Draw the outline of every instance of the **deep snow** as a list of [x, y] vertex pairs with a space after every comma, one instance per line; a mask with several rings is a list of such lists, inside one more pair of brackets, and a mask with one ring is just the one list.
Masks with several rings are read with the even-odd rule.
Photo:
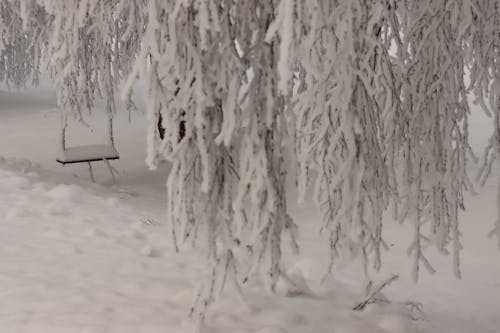
[[[133, 114], [130, 124], [126, 114], [119, 114], [115, 123], [116, 143], [121, 159], [111, 163], [120, 172], [118, 182], [113, 185], [107, 168], [101, 161], [93, 164], [97, 184], [90, 183], [87, 164], [60, 165], [55, 161], [59, 148], [59, 118], [52, 91], [39, 89], [23, 93], [0, 91], [0, 171], [0, 332], [191, 332], [187, 315], [198, 282], [204, 273], [202, 259], [190, 251], [179, 256], [172, 252], [165, 223], [165, 182], [168, 164], [150, 172], [145, 165], [145, 115]], [[478, 188], [480, 194], [466, 197], [467, 210], [461, 217], [464, 249], [462, 253], [462, 280], [456, 280], [452, 273], [450, 258], [439, 257], [429, 248], [431, 261], [439, 271], [435, 275], [421, 274], [421, 281], [415, 285], [410, 278], [410, 260], [406, 254], [410, 227], [387, 220], [385, 235], [391, 249], [384, 256], [384, 269], [373, 277], [377, 283], [394, 273], [401, 277], [382, 291], [391, 302], [369, 305], [362, 313], [351, 310], [362, 298], [361, 288], [364, 282], [360, 264], [347, 260], [338, 264], [335, 275], [320, 283], [326, 264], [326, 245], [318, 234], [317, 215], [310, 203], [303, 207], [292, 205], [292, 213], [301, 230], [301, 254], [298, 258], [285, 251], [286, 267], [294, 282], [311, 291], [289, 297], [269, 296], [254, 284], [244, 290], [246, 301], [241, 303], [231, 285], [209, 312], [204, 332], [229, 333], [337, 332], [342, 333], [381, 332], [500, 332], [500, 255], [495, 240], [486, 237], [496, 217], [495, 201], [496, 181], [495, 175], [484, 188]], [[88, 127], [72, 123], [68, 132], [69, 143], [74, 145], [106, 143], [104, 115], [89, 116]], [[490, 131], [483, 117], [475, 117], [472, 122], [473, 147], [479, 149]], [[423, 303], [423, 312], [414, 309], [417, 303]]]

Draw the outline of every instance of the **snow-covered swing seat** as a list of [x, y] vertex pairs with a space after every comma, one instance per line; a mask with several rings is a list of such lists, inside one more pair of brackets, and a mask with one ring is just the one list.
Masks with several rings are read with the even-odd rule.
[[91, 180], [95, 183], [91, 162], [102, 161], [106, 164], [111, 174], [114, 183], [115, 181], [114, 170], [108, 161], [119, 159], [120, 155], [116, 149], [114, 142], [113, 131], [113, 118], [111, 114], [108, 115], [108, 143], [104, 144], [81, 145], [77, 146], [69, 147], [66, 146], [66, 137], [67, 119], [63, 115], [62, 119], [63, 123], [61, 133], [61, 150], [59, 155], [55, 160], [63, 165], [74, 163], [88, 163]]

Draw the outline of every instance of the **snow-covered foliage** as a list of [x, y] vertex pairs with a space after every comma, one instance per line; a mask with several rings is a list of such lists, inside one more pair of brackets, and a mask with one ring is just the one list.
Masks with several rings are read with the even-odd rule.
[[366, 266], [371, 258], [375, 269], [380, 268], [381, 258], [383, 213], [387, 207], [391, 193], [388, 164], [387, 147], [392, 143], [386, 139], [384, 119], [399, 112], [398, 88], [386, 46], [390, 44], [390, 33], [385, 17], [390, 14], [384, 4], [376, 2], [368, 6], [361, 1], [340, 1], [335, 4], [329, 1], [319, 1], [313, 7], [305, 3], [298, 4], [299, 12], [297, 43], [300, 81], [297, 95], [293, 97], [296, 120], [297, 151], [300, 168], [300, 190], [302, 199], [306, 194], [308, 182], [314, 178], [314, 196], [323, 216], [323, 228], [328, 234], [332, 257], [330, 266], [338, 255], [360, 254]]
[[[116, 111], [115, 94], [120, 77], [120, 70], [130, 67], [130, 61], [138, 47], [137, 37], [123, 27], [123, 22], [128, 19], [135, 2], [127, 1], [129, 7], [125, 8], [124, 2], [95, 0], [89, 1], [72, 1], [42, 0], [41, 3], [51, 17], [48, 23], [49, 35], [46, 56], [46, 63], [48, 71], [57, 89], [58, 106], [64, 111], [66, 116], [71, 115], [82, 121], [84, 112], [91, 112], [97, 96], [105, 97], [107, 102], [107, 112], [111, 115]], [[131, 43], [134, 47], [129, 49]]]
[[[285, 182], [286, 171], [283, 160], [283, 141], [287, 134], [284, 99], [278, 95], [276, 64], [278, 57], [277, 42], [265, 42], [266, 31], [275, 14], [272, 5], [252, 1], [235, 4], [219, 1], [198, 1], [187, 5], [180, 2], [150, 1], [147, 8], [148, 20], [140, 54], [135, 67], [141, 72], [132, 74], [134, 79], [138, 73], [145, 78], [150, 121], [148, 162], [153, 168], [159, 160], [166, 159], [172, 162], [172, 169], [167, 182], [168, 195], [167, 208], [172, 238], [177, 247], [188, 241], [202, 246], [210, 263], [209, 281], [198, 293], [193, 312], [203, 314], [206, 306], [222, 288], [228, 277], [238, 285], [260, 272], [271, 291], [280, 275], [281, 235], [286, 229], [294, 234], [295, 228], [286, 211]], [[157, 125], [160, 115], [166, 135], [160, 140]], [[241, 20], [248, 13], [260, 13]]]
[[[500, 66], [498, 60], [500, 56], [500, 37], [497, 32], [500, 25], [500, 4], [496, 1], [481, 1], [477, 0], [470, 3], [470, 13], [465, 21], [470, 33], [466, 34], [467, 40], [466, 48], [470, 70], [470, 85], [469, 89], [473, 90], [476, 97], [476, 101], [485, 111], [488, 115], [493, 117], [493, 132], [484, 153], [484, 159], [478, 178], [483, 185], [491, 172], [493, 166], [500, 156]], [[495, 236], [500, 249], [500, 182], [498, 188], [497, 200], [498, 218], [490, 235]]]
[[404, 18], [398, 27], [403, 37], [398, 52], [402, 78], [401, 82], [402, 106], [397, 121], [400, 137], [392, 138], [393, 142], [401, 145], [399, 167], [401, 174], [398, 189], [402, 198], [398, 213], [400, 219], [410, 218], [415, 228], [414, 240], [409, 250], [415, 258], [413, 274], [416, 280], [418, 276], [419, 265], [422, 264], [431, 272], [435, 271], [425, 257], [422, 250], [429, 241], [446, 255], [449, 242], [451, 244], [455, 274], [460, 277], [459, 254], [460, 248], [458, 220], [459, 209], [463, 209], [463, 191], [472, 188], [466, 171], [466, 164], [470, 151], [468, 143], [468, 119], [469, 109], [465, 84], [465, 53], [461, 50], [466, 41], [463, 30], [464, 15], [468, 14], [467, 8], [463, 8], [465, 2], [451, 2], [445, 7], [434, 1], [420, 1], [404, 4], [398, 11], [412, 13]]
[[[271, 0], [267, 1], [191, 0], [2, 0], [0, 7], [2, 32], [0, 79], [18, 87], [31, 77], [36, 78], [42, 59], [57, 88], [59, 108], [81, 120], [85, 112], [90, 112], [98, 95], [106, 97], [109, 117], [116, 111], [115, 96], [119, 83], [124, 81], [122, 96], [127, 107], [133, 107], [132, 92], [135, 81], [145, 81], [149, 122], [147, 165], [153, 168], [164, 159], [173, 165], [167, 181], [167, 209], [171, 237], [178, 251], [188, 243], [202, 249], [207, 256], [209, 277], [198, 293], [192, 313], [201, 316], [229, 279], [238, 287], [259, 276], [272, 293], [280, 277], [286, 279], [281, 264], [282, 238], [289, 233], [293, 249], [297, 249], [296, 226], [287, 213], [287, 175], [296, 176], [300, 201], [312, 192], [322, 216], [322, 230], [327, 237], [331, 255], [326, 261], [331, 272], [338, 257], [360, 257], [367, 272], [381, 268], [386, 211], [391, 210], [399, 221], [408, 223], [413, 238], [408, 251], [413, 259], [413, 278], [417, 281], [421, 266], [435, 272], [423, 250], [431, 244], [444, 254], [452, 253], [455, 274], [460, 277], [459, 254], [461, 249], [458, 219], [465, 191], [472, 188], [465, 168], [471, 155], [468, 139], [469, 92], [473, 92], [485, 110], [493, 114], [495, 131], [486, 150], [482, 179], [488, 176], [500, 150], [499, 69], [499, 2], [495, 0], [428, 0], [416, 1], [336, 0]], [[297, 163], [297, 174], [289, 173], [291, 160]], [[500, 221], [492, 232], [500, 240]], [[166, 131], [160, 136], [159, 123]]]
[[[2, 76], [6, 82], [20, 87], [28, 77], [33, 77], [33, 83], [37, 83], [39, 69], [47, 71], [56, 88], [58, 105], [62, 112], [64, 131], [67, 116], [83, 122], [86, 114], [92, 112], [96, 99], [101, 97], [106, 99], [106, 109], [110, 118], [116, 111], [115, 95], [121, 78], [128, 76], [140, 43], [143, 27], [142, 1], [102, 1], [98, 0], [80, 1], [36, 0], [7, 0], [1, 2], [2, 7], [3, 37]], [[112, 128], [110, 128], [110, 143], [113, 144]]]
[[37, 4], [35, 0], [12, 0], [12, 1], [0, 1], [0, 31], [1, 35], [0, 44], [0, 81], [4, 82], [9, 86], [15, 88], [25, 87], [27, 83], [35, 85], [38, 84], [42, 53], [43, 44], [46, 42], [47, 34], [45, 22], [47, 17], [45, 10]]

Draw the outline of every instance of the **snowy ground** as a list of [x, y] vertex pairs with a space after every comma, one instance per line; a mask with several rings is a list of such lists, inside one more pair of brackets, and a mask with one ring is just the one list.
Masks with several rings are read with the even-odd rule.
[[[203, 261], [191, 254], [179, 256], [172, 253], [164, 222], [164, 183], [168, 169], [164, 167], [152, 173], [145, 167], [145, 118], [134, 114], [130, 124], [126, 115], [119, 115], [116, 124], [116, 141], [122, 158], [112, 164], [120, 173], [119, 182], [113, 186], [107, 168], [101, 163], [95, 163], [97, 185], [90, 182], [86, 165], [68, 165], [63, 167], [55, 162], [59, 139], [59, 119], [51, 92], [38, 90], [27, 94], [0, 92], [0, 162], [0, 332], [191, 332], [191, 327], [186, 318], [196, 284], [203, 272]], [[396, 224], [385, 233], [392, 250], [384, 256], [385, 268], [376, 278], [378, 282], [394, 273], [401, 277], [383, 291], [392, 303], [369, 305], [363, 313], [350, 310], [363, 297], [359, 291], [363, 281], [359, 264], [340, 264], [334, 277], [321, 284], [319, 280], [325, 266], [325, 247], [315, 228], [317, 216], [311, 207], [293, 207], [293, 214], [302, 231], [302, 255], [298, 258], [287, 255], [285, 259], [291, 276], [298, 279], [302, 277], [313, 292], [292, 297], [268, 296], [255, 286], [245, 289], [246, 302], [242, 303], [230, 288], [210, 310], [205, 333], [302, 333], [333, 332], [344, 333], [379, 332], [393, 333], [432, 332], [469, 332], [500, 333], [500, 254], [494, 240], [485, 238], [495, 218], [495, 178], [478, 195], [467, 197], [467, 211], [462, 217], [463, 246], [462, 262], [463, 280], [453, 278], [450, 259], [430, 255], [439, 272], [431, 277], [425, 273], [417, 286], [410, 281], [410, 264], [405, 252], [408, 238], [405, 227]], [[89, 121], [90, 129], [73, 123], [68, 140], [75, 144], [97, 144], [105, 142], [105, 129]], [[481, 147], [483, 120], [477, 119], [472, 122], [476, 128], [475, 147]], [[413, 311], [408, 302], [423, 303], [423, 313]]]

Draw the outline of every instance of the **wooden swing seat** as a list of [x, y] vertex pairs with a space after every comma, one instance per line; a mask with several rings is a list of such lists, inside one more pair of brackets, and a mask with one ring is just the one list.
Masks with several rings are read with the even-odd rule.
[[120, 158], [119, 154], [113, 145], [109, 144], [97, 144], [95, 145], [86, 145], [70, 147], [66, 148], [61, 152], [59, 157], [55, 160], [63, 165], [73, 163], [77, 163], [101, 161], [115, 160]]

